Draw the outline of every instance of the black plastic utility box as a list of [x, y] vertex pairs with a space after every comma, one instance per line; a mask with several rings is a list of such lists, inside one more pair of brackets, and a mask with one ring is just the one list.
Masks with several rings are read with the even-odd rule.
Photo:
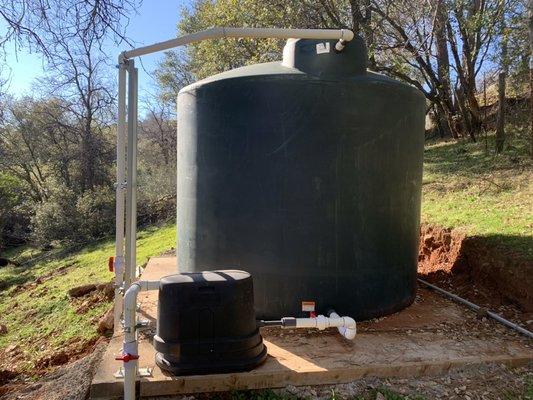
[[154, 338], [154, 346], [157, 352], [156, 363], [162, 369], [176, 375], [218, 373], [251, 370], [265, 360], [267, 352], [258, 329], [255, 317], [252, 278], [247, 272], [235, 270], [183, 273], [162, 278], [159, 291], [159, 300], [157, 326], [157, 332]]

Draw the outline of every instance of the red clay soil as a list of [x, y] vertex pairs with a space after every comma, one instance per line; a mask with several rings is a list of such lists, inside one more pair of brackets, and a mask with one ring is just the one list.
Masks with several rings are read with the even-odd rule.
[[482, 237], [467, 237], [464, 232], [430, 225], [421, 225], [418, 272], [420, 277], [441, 287], [482, 306], [493, 310], [533, 328], [533, 260], [528, 260], [509, 250], [494, 245]]

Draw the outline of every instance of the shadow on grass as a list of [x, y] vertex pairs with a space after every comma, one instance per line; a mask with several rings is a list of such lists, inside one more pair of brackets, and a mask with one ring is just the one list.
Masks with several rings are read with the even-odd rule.
[[[0, 294], [12, 287], [36, 280], [40, 277], [52, 274], [59, 269], [69, 268], [74, 266], [78, 263], [68, 258], [78, 253], [89, 253], [100, 250], [104, 245], [112, 243], [113, 237], [104, 237], [88, 243], [80, 243], [48, 251], [44, 251], [37, 255], [33, 255], [24, 258], [18, 257], [16, 251], [9, 251], [10, 259], [14, 259], [21, 265], [0, 268]], [[138, 242], [149, 237], [160, 229], [165, 224], [156, 224], [149, 226], [140, 226], [137, 237]], [[58, 263], [47, 269], [38, 268], [44, 263]], [[64, 263], [59, 262], [64, 261]]]
[[470, 177], [471, 178], [479, 176], [481, 174], [502, 170], [510, 170], [522, 168], [531, 164], [530, 157], [528, 153], [529, 145], [526, 140], [515, 140], [511, 143], [508, 143], [502, 154], [496, 155], [494, 150], [495, 146], [495, 138], [493, 134], [486, 137], [480, 137], [478, 142], [474, 143], [462, 140], [458, 141], [447, 141], [435, 142], [427, 146], [424, 153], [424, 160], [426, 169], [430, 172], [439, 174]]
[[499, 251], [503, 255], [511, 257], [518, 262], [523, 261], [529, 263], [533, 263], [533, 235], [526, 236], [518, 235], [491, 234], [487, 235], [472, 236], [472, 238], [478, 238], [484, 241], [488, 245]]
[[[68, 247], [45, 251], [36, 256], [32, 256], [27, 258], [22, 258], [16, 259], [20, 266], [10, 266], [0, 269], [0, 293], [1, 293], [15, 286], [22, 285], [30, 281], [34, 281], [40, 277], [52, 274], [58, 269], [63, 269], [67, 267], [75, 266], [77, 263], [67, 259], [72, 254], [82, 249], [88, 251], [95, 250], [102, 241], [101, 239], [97, 242], [89, 244], [76, 244]], [[43, 263], [60, 262], [58, 261], [65, 260], [65, 265], [58, 265], [54, 268], [43, 271], [42, 269], [36, 268]]]

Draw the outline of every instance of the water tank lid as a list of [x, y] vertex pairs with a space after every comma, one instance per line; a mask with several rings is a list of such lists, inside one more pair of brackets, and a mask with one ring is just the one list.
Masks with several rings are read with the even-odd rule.
[[367, 63], [367, 51], [363, 39], [356, 35], [353, 40], [347, 43], [345, 48], [340, 52], [335, 49], [336, 40], [294, 39], [289, 39], [284, 48], [282, 66], [290, 68], [294, 68], [305, 73], [319, 77], [342, 78], [346, 78], [366, 73]]
[[161, 287], [172, 284], [188, 284], [192, 282], [196, 282], [209, 284], [211, 282], [238, 281], [247, 279], [251, 276], [248, 272], [237, 270], [219, 270], [215, 271], [187, 272], [165, 276], [161, 280]]

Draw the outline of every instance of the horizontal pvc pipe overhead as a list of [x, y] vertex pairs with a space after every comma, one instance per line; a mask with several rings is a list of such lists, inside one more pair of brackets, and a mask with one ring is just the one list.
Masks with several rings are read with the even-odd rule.
[[293, 29], [271, 28], [243, 28], [215, 27], [206, 30], [182, 36], [177, 38], [130, 50], [122, 53], [123, 58], [128, 59], [148, 54], [167, 50], [187, 44], [198, 42], [208, 39], [229, 38], [267, 38], [288, 39], [292, 38], [305, 39], [322, 39], [326, 40], [330, 39], [341, 39], [345, 41], [350, 41], [354, 38], [354, 34], [351, 30], [345, 29]]

